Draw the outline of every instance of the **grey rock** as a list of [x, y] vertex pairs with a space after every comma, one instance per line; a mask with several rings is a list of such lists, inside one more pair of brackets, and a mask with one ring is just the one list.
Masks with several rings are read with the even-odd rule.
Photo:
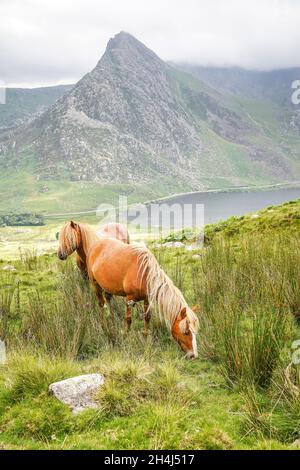
[[171, 248], [181, 248], [185, 246], [184, 243], [178, 241], [176, 242], [166, 242], [161, 245], [162, 247]]
[[49, 392], [55, 396], [60, 401], [65, 404], [70, 406], [74, 414], [89, 408], [97, 408], [97, 404], [94, 398], [95, 395], [99, 389], [104, 383], [104, 377], [99, 374], [88, 374], [71, 378], [58, 382], [52, 383], [49, 387]]
[[300, 439], [299, 438], [297, 439], [293, 442], [292, 446], [298, 448], [300, 447]]
[[185, 247], [187, 251], [190, 251], [199, 250], [199, 243], [194, 243], [190, 245], [186, 245], [186, 247]]
[[10, 265], [7, 265], [3, 267], [2, 270], [5, 271], [9, 271], [13, 272], [17, 270], [16, 269], [14, 266]]

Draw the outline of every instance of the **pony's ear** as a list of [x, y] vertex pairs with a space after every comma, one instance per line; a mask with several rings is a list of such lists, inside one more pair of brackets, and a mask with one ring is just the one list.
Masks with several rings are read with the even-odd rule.
[[71, 221], [70, 222], [71, 227], [75, 229], [77, 224], [75, 222]]
[[199, 313], [200, 312], [200, 308], [199, 305], [195, 305], [192, 307], [192, 311], [195, 313]]
[[186, 318], [187, 314], [186, 311], [186, 307], [185, 307], [180, 311], [179, 318], [180, 320], [184, 320], [182, 319]]

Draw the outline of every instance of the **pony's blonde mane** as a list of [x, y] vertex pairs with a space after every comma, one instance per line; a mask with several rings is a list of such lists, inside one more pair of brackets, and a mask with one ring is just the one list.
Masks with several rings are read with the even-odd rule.
[[[75, 230], [71, 227], [71, 222], [67, 222], [63, 227], [60, 233], [59, 238], [60, 244], [63, 249], [67, 252], [72, 252], [76, 250], [77, 246], [77, 239]], [[85, 224], [77, 223], [80, 229], [82, 241], [83, 249], [86, 255], [91, 247], [99, 238], [93, 229], [89, 226]]]
[[149, 308], [152, 307], [156, 308], [160, 319], [165, 321], [171, 329], [182, 308], [186, 308], [187, 318], [189, 322], [191, 331], [196, 333], [198, 329], [198, 319], [194, 312], [188, 305], [183, 295], [159, 265], [155, 257], [146, 246], [133, 245], [132, 248], [138, 256], [138, 263], [139, 267], [138, 276], [142, 284], [144, 276], [147, 276], [146, 282], [147, 294], [149, 301]]

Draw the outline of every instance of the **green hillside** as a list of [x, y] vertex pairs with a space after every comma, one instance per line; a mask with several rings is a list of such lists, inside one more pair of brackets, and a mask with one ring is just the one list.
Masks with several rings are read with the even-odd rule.
[[[299, 130], [290, 125], [294, 112], [291, 108], [262, 98], [258, 99], [249, 98], [246, 94], [230, 95], [216, 89], [188, 74], [176, 69], [171, 69], [171, 74], [177, 82], [177, 91], [180, 95], [182, 101], [198, 121], [201, 134], [203, 138], [214, 150], [218, 168], [221, 168], [225, 180], [230, 180], [230, 171], [232, 182], [239, 177], [250, 180], [257, 184], [262, 181], [274, 182], [276, 177], [272, 169], [272, 164], [294, 168], [294, 174], [293, 179], [299, 170], [300, 137]], [[261, 164], [269, 165], [268, 172], [265, 176], [263, 166], [256, 166], [261, 158]], [[211, 113], [215, 113], [219, 120], [211, 120]], [[252, 155], [249, 160], [248, 146], [252, 151]], [[202, 161], [205, 170], [206, 161]], [[215, 171], [211, 171], [213, 180]]]

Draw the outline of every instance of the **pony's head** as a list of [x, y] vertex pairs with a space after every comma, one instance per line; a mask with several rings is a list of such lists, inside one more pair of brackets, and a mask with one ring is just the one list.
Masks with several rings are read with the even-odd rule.
[[61, 231], [59, 235], [59, 247], [57, 253], [59, 260], [66, 260], [68, 256], [72, 254], [73, 252], [77, 250], [81, 242], [81, 231], [78, 223], [71, 221], [65, 224]]
[[198, 328], [198, 319], [195, 314], [193, 310], [188, 307], [183, 307], [178, 315], [175, 320], [172, 327], [172, 334], [174, 338], [178, 343], [183, 351], [185, 352], [187, 357], [192, 359], [198, 357], [197, 345], [196, 340], [196, 335]]

